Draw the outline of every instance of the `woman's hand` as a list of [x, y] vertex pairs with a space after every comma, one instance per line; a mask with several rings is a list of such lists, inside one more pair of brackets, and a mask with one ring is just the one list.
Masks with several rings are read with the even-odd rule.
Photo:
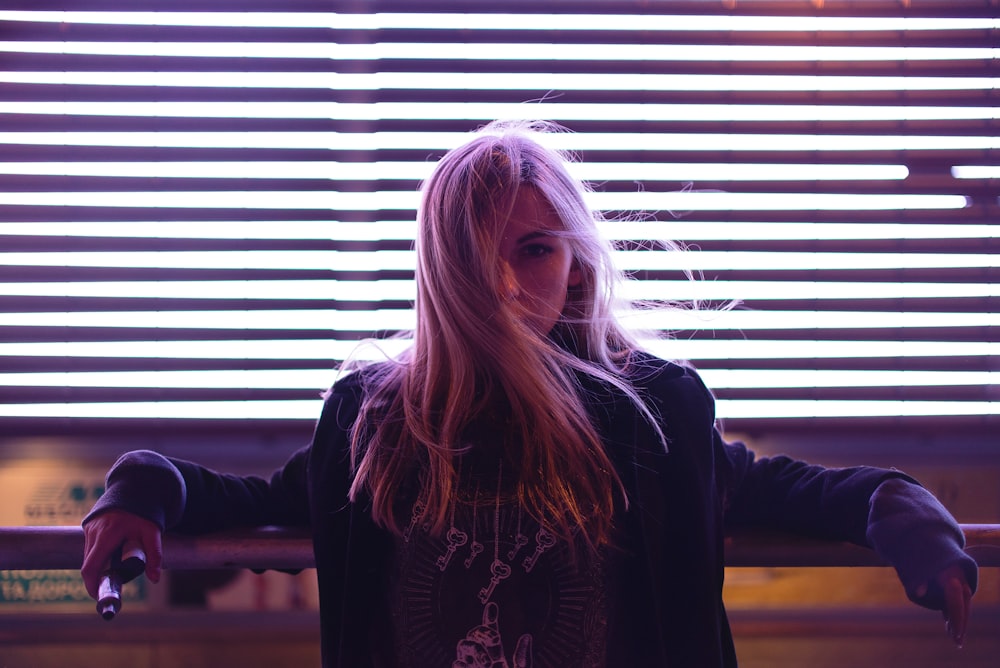
[[112, 509], [100, 513], [88, 521], [83, 527], [85, 540], [83, 564], [81, 570], [81, 575], [88, 593], [92, 598], [97, 598], [100, 579], [108, 571], [112, 554], [126, 543], [135, 544], [141, 547], [146, 557], [145, 574], [151, 582], [156, 583], [160, 580], [162, 561], [162, 532], [156, 524], [137, 515], [119, 510]]
[[[945, 620], [948, 635], [958, 647], [962, 647], [970, 615], [972, 592], [964, 571], [959, 565], [954, 564], [939, 573], [934, 580], [934, 585], [941, 591], [944, 601], [944, 606], [942, 613]], [[928, 585], [924, 585], [915, 592], [920, 598], [928, 593]]]

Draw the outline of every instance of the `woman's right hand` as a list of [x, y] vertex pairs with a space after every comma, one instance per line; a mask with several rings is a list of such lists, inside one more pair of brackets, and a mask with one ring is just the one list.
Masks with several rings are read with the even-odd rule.
[[155, 523], [132, 513], [115, 509], [109, 509], [91, 518], [83, 527], [85, 541], [83, 564], [81, 568], [81, 575], [89, 595], [96, 600], [101, 577], [108, 571], [113, 553], [126, 543], [140, 545], [146, 556], [145, 575], [154, 584], [160, 580], [162, 561], [162, 531]]

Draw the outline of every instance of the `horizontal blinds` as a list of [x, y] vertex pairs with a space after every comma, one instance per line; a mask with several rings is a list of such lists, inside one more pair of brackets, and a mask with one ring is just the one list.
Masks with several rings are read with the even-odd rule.
[[[619, 247], [616, 260], [635, 277], [626, 294], [638, 300], [697, 300], [704, 311], [645, 313], [629, 322], [670, 336], [648, 344], [662, 356], [693, 360], [719, 398], [719, 414], [733, 426], [768, 428], [820, 416], [843, 426], [860, 419], [891, 427], [914, 416], [942, 416], [995, 426], [997, 403], [1000, 116], [997, 91], [1000, 22], [994, 2], [676, 2], [424, 3], [382, 2], [219, 2], [207, 13], [193, 3], [36, 3], [0, 13], [0, 424], [62, 425], [173, 423], [199, 419], [312, 421], [336, 365], [372, 335], [390, 352], [406, 344], [389, 336], [412, 325], [414, 208], [418, 184], [441, 154], [491, 118], [546, 118], [573, 130], [548, 140], [580, 156], [574, 173], [597, 186], [591, 203], [610, 217], [603, 230]], [[656, 239], [677, 239], [689, 252], [664, 250]]]

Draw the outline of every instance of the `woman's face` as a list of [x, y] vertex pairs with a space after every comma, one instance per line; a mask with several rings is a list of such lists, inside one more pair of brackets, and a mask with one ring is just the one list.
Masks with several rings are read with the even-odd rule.
[[562, 314], [567, 298], [568, 288], [580, 285], [581, 277], [567, 240], [552, 233], [563, 231], [565, 227], [546, 199], [533, 186], [522, 186], [519, 190], [500, 245], [500, 258], [504, 279], [502, 299], [516, 302], [525, 314], [529, 325], [542, 336], [548, 335]]

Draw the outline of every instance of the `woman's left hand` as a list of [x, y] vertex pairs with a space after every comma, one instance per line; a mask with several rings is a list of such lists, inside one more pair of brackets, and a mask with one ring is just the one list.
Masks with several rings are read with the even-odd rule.
[[[943, 616], [946, 622], [946, 628], [949, 636], [959, 648], [963, 645], [971, 609], [972, 592], [964, 571], [959, 565], [955, 564], [939, 572], [933, 583], [942, 591], [944, 603]], [[928, 590], [928, 585], [924, 585], [916, 591], [918, 597], [926, 596]]]

